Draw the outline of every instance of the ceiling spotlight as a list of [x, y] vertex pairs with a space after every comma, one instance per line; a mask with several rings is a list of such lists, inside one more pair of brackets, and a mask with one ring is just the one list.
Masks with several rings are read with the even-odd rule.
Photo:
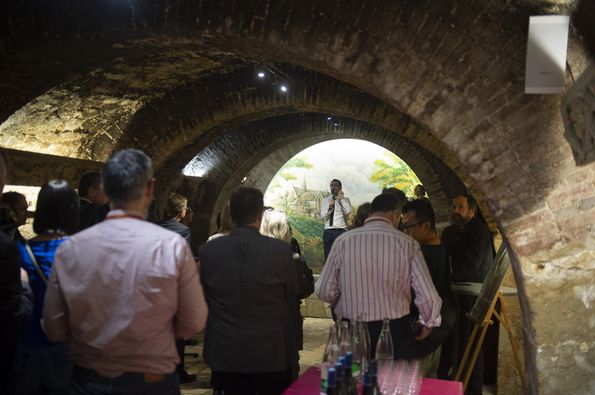
[[281, 85], [280, 88], [281, 92], [285, 92], [284, 93], [288, 91], [288, 89], [286, 85]]
[[328, 118], [327, 116], [327, 121], [333, 120], [331, 119], [333, 118], [329, 116]]
[[261, 71], [262, 72], [258, 72], [257, 76], [259, 77], [257, 78], [263, 79], [265, 77], [265, 73]]
[[337, 123], [332, 124], [335, 126], [339, 126], [339, 124]]

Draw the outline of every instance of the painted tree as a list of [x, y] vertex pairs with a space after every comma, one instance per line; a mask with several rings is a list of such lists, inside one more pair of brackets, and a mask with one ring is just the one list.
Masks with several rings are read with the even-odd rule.
[[309, 170], [313, 168], [313, 166], [306, 158], [302, 157], [298, 157], [296, 156], [291, 159], [282, 166], [278, 174], [286, 180], [289, 181], [294, 181], [298, 179], [291, 171], [293, 169], [304, 169]]
[[385, 158], [376, 160], [374, 163], [374, 168], [370, 180], [376, 183], [382, 188], [395, 187], [405, 192], [407, 196], [413, 196], [413, 191], [416, 185], [422, 183], [408, 165], [397, 156], [391, 153], [385, 153]]

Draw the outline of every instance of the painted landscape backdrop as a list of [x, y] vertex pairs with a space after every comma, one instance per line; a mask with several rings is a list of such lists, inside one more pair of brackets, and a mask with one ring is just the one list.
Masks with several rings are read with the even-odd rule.
[[396, 155], [380, 146], [366, 141], [349, 139], [340, 139], [317, 144], [302, 151], [291, 159], [278, 171], [265, 192], [265, 204], [286, 212], [293, 230], [293, 234], [300, 244], [302, 251], [309, 266], [316, 272], [320, 271], [324, 260], [322, 241], [324, 223], [320, 216], [321, 201], [330, 194], [329, 188], [330, 180], [336, 178], [342, 181], [345, 196], [349, 198], [352, 205], [352, 216], [360, 205], [371, 200], [385, 187], [396, 187], [404, 191], [409, 196], [413, 196], [413, 189], [420, 181], [408, 165]]

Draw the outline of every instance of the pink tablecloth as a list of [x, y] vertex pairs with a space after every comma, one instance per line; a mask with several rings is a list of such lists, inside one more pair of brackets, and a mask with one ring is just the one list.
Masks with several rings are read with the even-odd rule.
[[[283, 393], [286, 395], [316, 395], [320, 393], [320, 369], [316, 367], [311, 367], [294, 383]], [[422, 381], [420, 395], [463, 395], [463, 386], [461, 382], [440, 380], [424, 378]]]

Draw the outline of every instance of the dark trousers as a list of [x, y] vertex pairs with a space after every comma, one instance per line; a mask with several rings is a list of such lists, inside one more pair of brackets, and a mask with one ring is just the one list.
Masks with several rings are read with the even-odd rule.
[[[440, 362], [437, 375], [439, 379], [453, 379], [461, 362], [468, 341], [474, 326], [473, 322], [467, 318], [466, 314], [471, 310], [475, 301], [475, 297], [471, 296], [459, 296], [458, 301], [459, 301], [458, 310], [457, 325], [454, 331], [444, 344], [442, 349]], [[482, 394], [484, 377], [483, 376], [484, 367], [483, 352], [484, 351], [480, 350], [466, 390], [466, 394]], [[468, 361], [471, 359], [471, 353], [468, 357]]]
[[[390, 320], [389, 326], [390, 328], [393, 345], [393, 353], [394, 359], [412, 359], [416, 357], [416, 346], [414, 337], [411, 328], [412, 317], [407, 316], [396, 319]], [[375, 350], [383, 325], [383, 321], [371, 321], [367, 323], [370, 338], [371, 352], [371, 359], [375, 358]]]
[[326, 261], [326, 259], [330, 252], [332, 245], [337, 237], [346, 231], [345, 229], [325, 229], [323, 233], [324, 256]]
[[277, 395], [282, 394], [285, 389], [292, 383], [292, 369], [289, 368], [284, 371], [248, 374], [244, 373], [218, 372], [213, 372], [213, 376], [217, 378], [220, 382], [225, 395]]
[[69, 348], [67, 344], [58, 344], [47, 346], [33, 346], [22, 344], [21, 349], [20, 394], [23, 395], [43, 394], [48, 395], [68, 395], [74, 365], [70, 359], [69, 354]]
[[75, 366], [73, 378], [71, 384], [70, 395], [180, 395], [179, 382], [178, 375], [175, 371], [160, 378], [151, 375], [147, 375], [140, 373], [126, 373], [113, 379], [102, 377], [94, 371], [77, 366]]
[[20, 328], [16, 325], [10, 325], [8, 317], [5, 322], [3, 315], [0, 330], [0, 394], [15, 395], [18, 393], [18, 384], [20, 376], [20, 371], [19, 348]]
[[179, 376], [181, 377], [186, 374], [185, 369], [185, 360], [184, 356], [185, 352], [185, 343], [184, 339], [180, 338], [176, 338], [175, 341], [177, 351], [180, 359], [180, 363], [177, 365], [176, 370]]

